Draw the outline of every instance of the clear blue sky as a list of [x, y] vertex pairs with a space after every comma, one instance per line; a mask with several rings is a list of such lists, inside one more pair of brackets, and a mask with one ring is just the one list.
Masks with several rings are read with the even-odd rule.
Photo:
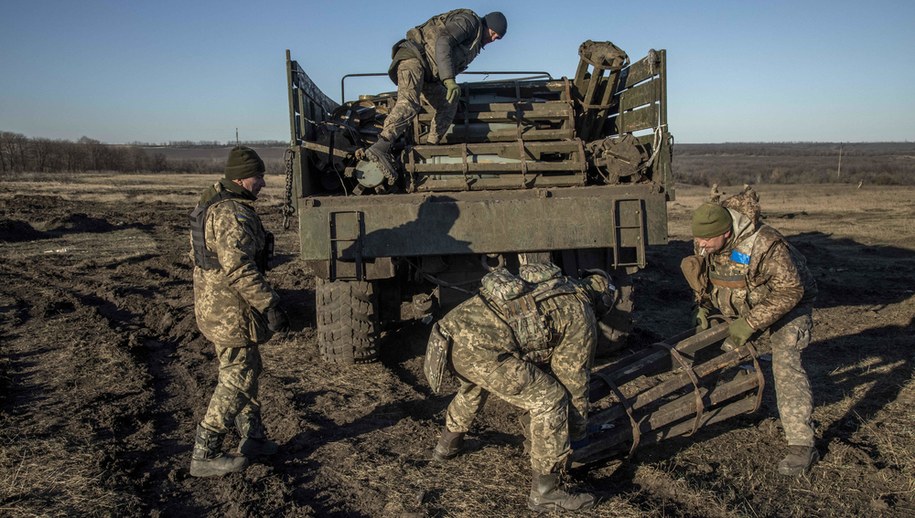
[[[407, 29], [451, 8], [468, 7], [481, 14], [501, 9], [510, 21], [506, 38], [487, 47], [469, 70], [546, 70], [556, 77], [575, 74], [578, 44], [587, 39], [613, 41], [636, 60], [651, 48], [668, 49], [669, 125], [678, 142], [773, 141], [915, 141], [915, 0], [829, 1], [690, 1], [618, 2], [610, 0], [453, 2], [400, 0], [395, 2], [335, 1], [96, 1], [3, 0], [0, 21], [0, 129], [37, 137], [75, 140], [84, 135], [111, 143], [182, 140], [232, 140], [237, 126], [242, 140], [289, 139], [284, 52], [287, 47], [324, 92], [338, 100], [340, 76], [351, 72], [385, 72], [389, 63], [391, 46]], [[394, 88], [389, 81], [348, 82], [347, 93], [374, 93]]]

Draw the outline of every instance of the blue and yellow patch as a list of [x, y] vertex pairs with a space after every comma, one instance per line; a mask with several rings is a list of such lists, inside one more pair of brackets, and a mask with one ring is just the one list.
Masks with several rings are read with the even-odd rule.
[[742, 253], [735, 249], [731, 251], [730, 257], [731, 261], [739, 264], [746, 265], [750, 265], [751, 256], [747, 254]]

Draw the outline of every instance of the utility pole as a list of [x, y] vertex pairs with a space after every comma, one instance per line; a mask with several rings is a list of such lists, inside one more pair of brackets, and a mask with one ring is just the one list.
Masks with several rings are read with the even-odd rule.
[[842, 154], [843, 148], [842, 144], [840, 144], [838, 161], [837, 174], [837, 178], [838, 180], [841, 176], [841, 168]]

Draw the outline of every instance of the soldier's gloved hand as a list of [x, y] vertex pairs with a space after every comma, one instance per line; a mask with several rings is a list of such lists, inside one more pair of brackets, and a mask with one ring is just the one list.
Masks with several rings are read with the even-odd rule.
[[745, 317], [742, 317], [729, 323], [729, 335], [731, 340], [739, 347], [745, 344], [753, 334], [755, 330], [749, 325]]
[[456, 101], [460, 96], [460, 88], [454, 79], [445, 79], [443, 83], [447, 90], [446, 99], [448, 103], [452, 103]]
[[265, 313], [268, 329], [273, 332], [283, 332], [289, 330], [289, 322], [286, 313], [278, 306], [268, 307]]
[[694, 322], [697, 327], [701, 330], [705, 330], [709, 328], [708, 316], [710, 311], [709, 309], [698, 305], [694, 317]]

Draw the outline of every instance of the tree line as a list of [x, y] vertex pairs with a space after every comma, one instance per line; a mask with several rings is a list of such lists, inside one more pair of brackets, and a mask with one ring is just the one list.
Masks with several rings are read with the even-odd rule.
[[169, 164], [164, 153], [149, 154], [142, 147], [131, 145], [115, 145], [107, 144], [84, 136], [75, 142], [66, 140], [54, 140], [46, 138], [30, 138], [18, 133], [2, 131], [0, 135], [0, 172], [67, 172], [74, 173], [88, 171], [145, 172], [158, 172], [167, 171]]
[[[165, 144], [135, 142], [125, 145], [107, 144], [85, 136], [76, 141], [30, 138], [22, 134], [0, 130], [0, 174], [28, 172], [49, 173], [77, 173], [89, 171], [108, 171], [124, 173], [156, 173], [174, 171], [193, 173], [210, 173], [222, 171], [225, 159], [214, 160], [197, 157], [179, 158], [168, 152], [179, 148], [200, 150], [226, 148], [235, 144], [234, 142], [202, 141], [171, 141]], [[284, 148], [287, 144], [281, 141], [265, 140], [240, 142], [248, 146]], [[282, 161], [271, 160], [264, 156], [269, 173], [282, 171]]]

